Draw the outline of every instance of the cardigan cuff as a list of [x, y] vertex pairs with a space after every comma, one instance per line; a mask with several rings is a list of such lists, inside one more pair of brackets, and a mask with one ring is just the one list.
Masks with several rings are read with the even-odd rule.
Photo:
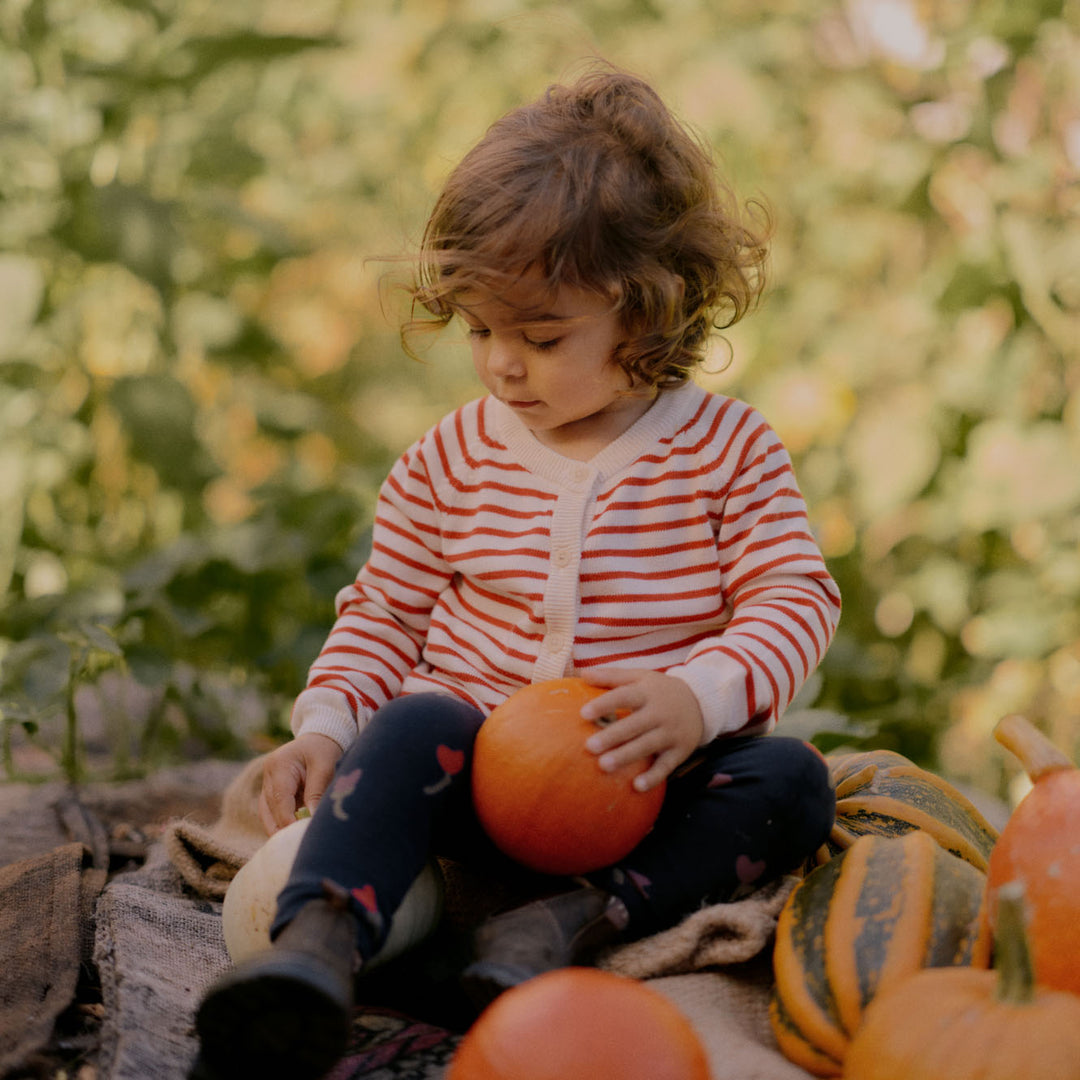
[[354, 718], [344, 696], [340, 692], [324, 688], [315, 688], [301, 692], [294, 704], [290, 719], [290, 726], [294, 736], [310, 733], [318, 733], [333, 739], [345, 752], [357, 738], [359, 727], [358, 718]]
[[719, 736], [730, 735], [765, 734], [776, 725], [769, 716], [750, 726], [749, 704], [746, 692], [746, 670], [731, 658], [713, 656], [666, 669], [665, 674], [679, 678], [687, 684], [697, 699], [701, 709], [704, 726], [701, 746]]

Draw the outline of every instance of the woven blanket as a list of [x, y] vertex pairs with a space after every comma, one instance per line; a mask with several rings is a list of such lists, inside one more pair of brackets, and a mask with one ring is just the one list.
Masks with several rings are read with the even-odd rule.
[[[205, 988], [229, 963], [221, 932], [220, 899], [229, 881], [262, 840], [254, 811], [261, 766], [257, 758], [235, 780], [223, 796], [221, 817], [208, 827], [182, 820], [171, 823], [142, 870], [115, 878], [106, 888], [98, 905], [96, 955], [107, 1013], [100, 1073], [103, 1080], [183, 1080], [198, 1050], [191, 1023]], [[600, 966], [644, 980], [677, 1004], [693, 1023], [709, 1055], [714, 1080], [808, 1080], [808, 1074], [790, 1063], [778, 1052], [766, 1019], [771, 977], [770, 949], [778, 912], [795, 881], [786, 878], [738, 902], [707, 907], [665, 933], [611, 950], [600, 959]], [[403, 980], [389, 972], [362, 985], [348, 1053], [329, 1075], [331, 1080], [441, 1080], [459, 1038], [461, 1026], [434, 1016], [401, 991]], [[438, 990], [447, 970], [437, 970], [423, 948], [386, 966], [410, 973], [414, 990]], [[475, 909], [482, 912], [490, 897]]]

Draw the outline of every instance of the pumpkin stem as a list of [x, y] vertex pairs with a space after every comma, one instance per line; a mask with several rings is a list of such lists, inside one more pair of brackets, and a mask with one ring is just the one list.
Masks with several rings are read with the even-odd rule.
[[998, 975], [995, 997], [1002, 1002], [1012, 1004], [1028, 1004], [1034, 1001], [1035, 976], [1027, 937], [1023, 881], [1015, 880], [999, 886], [996, 895], [997, 911], [994, 937], [995, 955], [994, 965]]
[[1012, 714], [1000, 719], [994, 730], [994, 737], [1019, 760], [1033, 783], [1051, 772], [1075, 767], [1072, 761], [1038, 729], [1022, 715]]

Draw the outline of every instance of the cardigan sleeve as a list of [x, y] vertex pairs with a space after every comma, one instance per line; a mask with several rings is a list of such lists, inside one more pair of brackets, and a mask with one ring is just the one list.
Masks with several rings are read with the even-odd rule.
[[381, 488], [376, 507], [370, 556], [353, 582], [336, 595], [336, 619], [317, 659], [309, 670], [306, 688], [295, 700], [290, 723], [294, 734], [314, 732], [330, 736], [345, 750], [377, 708], [397, 695], [403, 682], [421, 658], [433, 608], [454, 573], [441, 555], [437, 497], [425, 466], [421, 440], [396, 462]]
[[810, 532], [805, 503], [798, 488], [787, 450], [766, 422], [755, 414], [756, 426], [753, 437], [744, 444], [739, 464], [723, 493], [722, 517], [717, 533], [717, 548], [726, 598], [733, 610], [732, 617], [720, 633], [697, 642], [683, 663], [666, 671], [688, 682], [700, 704], [705, 724], [704, 742], [719, 735], [762, 733], [772, 730], [784, 709], [820, 662], [834, 634], [841, 609], [840, 593]]

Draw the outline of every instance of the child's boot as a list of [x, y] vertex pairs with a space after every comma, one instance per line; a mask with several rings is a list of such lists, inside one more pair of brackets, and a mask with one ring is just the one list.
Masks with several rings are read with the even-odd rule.
[[348, 908], [346, 894], [338, 887], [325, 882], [326, 897], [308, 902], [278, 935], [271, 948], [234, 967], [211, 986], [201, 1004], [195, 1021], [202, 1049], [191, 1076], [212, 1080], [255, 1075], [264, 1080], [313, 1080], [324, 1075], [346, 1050], [353, 1000], [353, 981], [360, 964], [356, 948], [356, 920]]
[[538, 900], [490, 918], [479, 928], [474, 939], [474, 962], [463, 972], [462, 983], [474, 1005], [481, 1010], [505, 990], [546, 971], [581, 963], [602, 947], [615, 941], [626, 927], [629, 919], [625, 905], [618, 898], [588, 885], [577, 890]]

